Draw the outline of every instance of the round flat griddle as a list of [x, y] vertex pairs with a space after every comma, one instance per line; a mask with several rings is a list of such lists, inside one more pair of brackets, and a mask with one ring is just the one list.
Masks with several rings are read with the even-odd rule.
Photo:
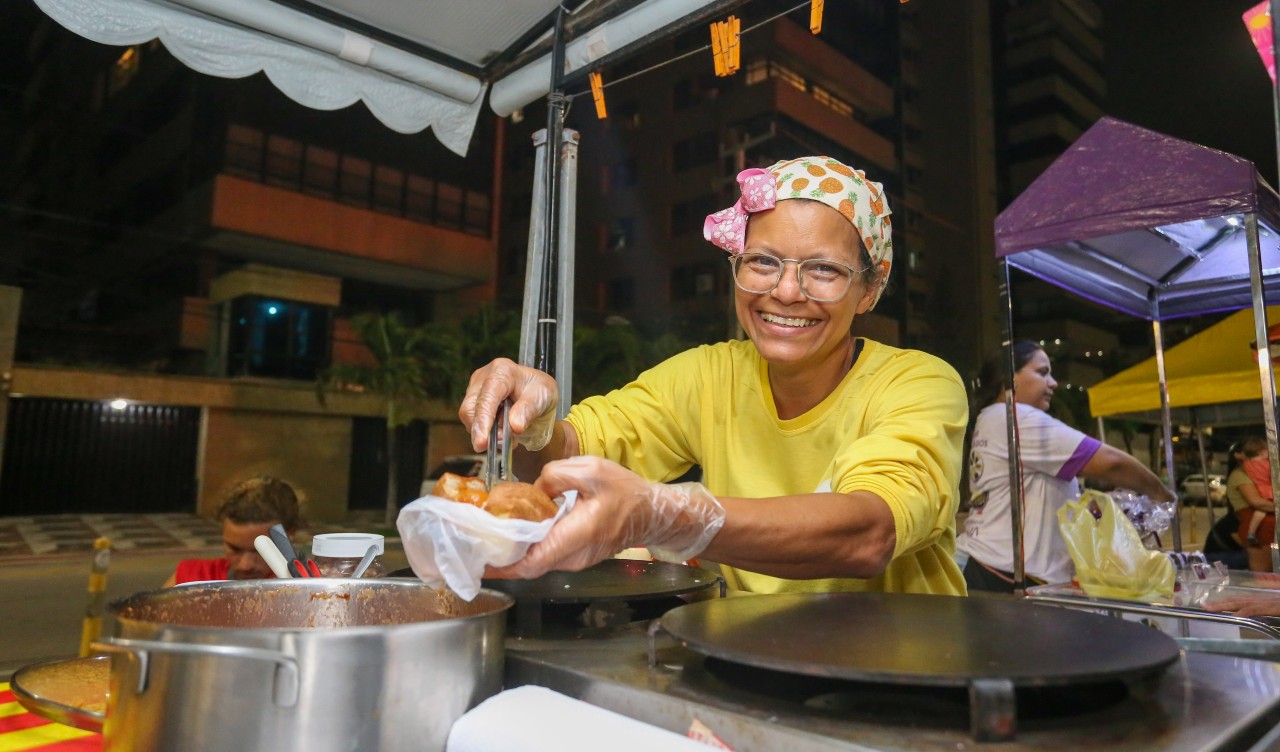
[[1149, 627], [1107, 616], [1010, 599], [883, 593], [831, 593], [754, 596], [704, 601], [675, 608], [661, 617], [661, 627], [692, 649], [719, 659], [797, 674], [860, 681], [939, 686], [963, 686], [986, 680], [1003, 680], [1019, 687], [1065, 685], [1090, 682], [1134, 679], [1160, 671], [1179, 657], [1176, 641]]
[[579, 572], [551, 572], [532, 580], [500, 579], [483, 579], [484, 587], [504, 592], [514, 597], [517, 602], [538, 601], [546, 603], [591, 603], [603, 601], [623, 601], [681, 595], [716, 587], [721, 581], [718, 576], [699, 568], [663, 562], [616, 559], [607, 559]]
[[54, 722], [90, 731], [101, 732], [104, 724], [110, 666], [110, 656], [95, 656], [34, 664], [19, 669], [10, 680], [11, 690], [20, 703], [33, 714]]

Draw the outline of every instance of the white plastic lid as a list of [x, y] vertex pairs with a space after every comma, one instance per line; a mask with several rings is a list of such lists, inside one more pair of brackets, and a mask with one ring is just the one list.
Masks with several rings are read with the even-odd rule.
[[380, 534], [362, 533], [332, 533], [314, 535], [312, 542], [312, 555], [333, 558], [352, 558], [359, 559], [363, 557], [371, 545], [376, 546], [377, 555], [382, 555], [384, 551], [384, 536]]

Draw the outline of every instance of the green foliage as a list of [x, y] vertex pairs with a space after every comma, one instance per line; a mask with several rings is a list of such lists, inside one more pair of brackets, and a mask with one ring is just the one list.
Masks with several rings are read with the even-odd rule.
[[574, 355], [574, 400], [595, 394], [601, 394], [620, 387], [633, 380], [640, 372], [689, 347], [670, 333], [653, 339], [647, 338], [628, 321], [614, 317], [599, 328], [577, 327], [575, 332]]
[[428, 398], [427, 375], [422, 356], [428, 339], [425, 329], [407, 324], [397, 312], [385, 314], [361, 314], [352, 318], [352, 325], [375, 359], [377, 365], [336, 364], [322, 372], [318, 385], [318, 395], [323, 402], [325, 389], [340, 389], [374, 394], [386, 400], [386, 416], [389, 428], [408, 424], [410, 417], [405, 405]]

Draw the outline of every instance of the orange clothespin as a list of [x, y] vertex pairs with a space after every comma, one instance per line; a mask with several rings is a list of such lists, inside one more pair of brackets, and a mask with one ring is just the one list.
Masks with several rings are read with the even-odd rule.
[[606, 119], [607, 115], [606, 104], [603, 90], [602, 75], [598, 72], [590, 72], [589, 77], [590, 85], [598, 119]]
[[821, 32], [824, 6], [824, 0], [811, 0], [810, 27], [812, 35], [817, 35]]
[[740, 20], [733, 16], [729, 16], [727, 20], [722, 22], [712, 22], [711, 27], [712, 50], [715, 73], [718, 77], [730, 76], [740, 68], [740, 49], [739, 40]]

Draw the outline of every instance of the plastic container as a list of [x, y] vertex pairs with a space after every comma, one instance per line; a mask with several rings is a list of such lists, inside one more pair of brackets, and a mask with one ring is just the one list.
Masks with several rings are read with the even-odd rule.
[[[370, 546], [376, 546], [377, 555], [381, 556], [384, 551], [384, 536], [379, 534], [361, 533], [332, 533], [315, 535], [312, 541], [311, 558], [315, 561], [323, 576], [349, 579]], [[362, 576], [364, 578], [382, 577], [387, 573], [376, 557]]]

